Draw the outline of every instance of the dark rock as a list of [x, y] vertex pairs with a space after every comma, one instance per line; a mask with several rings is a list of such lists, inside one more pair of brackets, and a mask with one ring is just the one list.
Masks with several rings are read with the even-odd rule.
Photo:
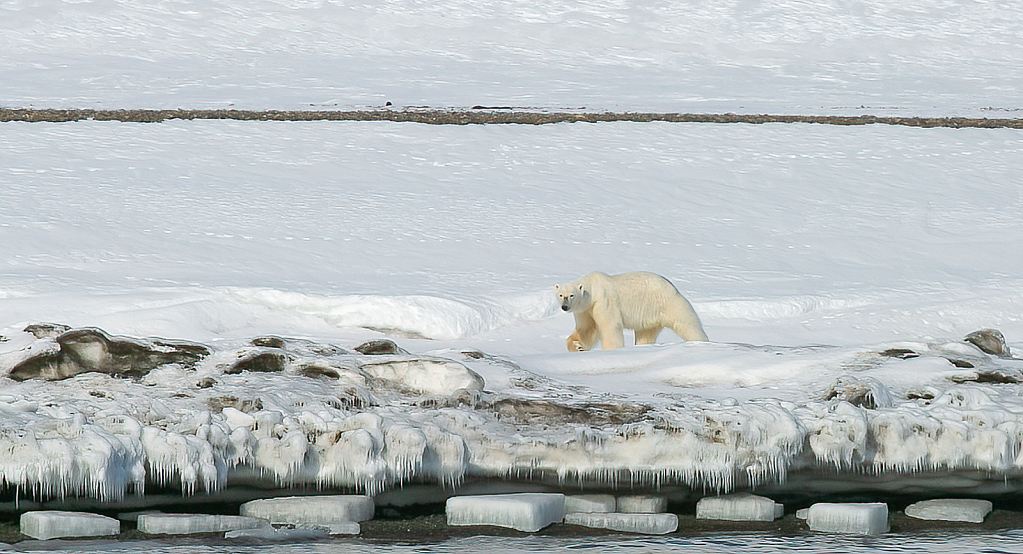
[[55, 338], [71, 329], [71, 327], [62, 324], [42, 323], [28, 325], [23, 331], [32, 334], [36, 339]]
[[[206, 347], [192, 343], [157, 340], [143, 340], [110, 336], [100, 329], [84, 328], [66, 331], [55, 338], [60, 350], [47, 350], [20, 363], [11, 370], [10, 377], [16, 380], [24, 380], [32, 378], [61, 379], [87, 372], [98, 372], [112, 375], [139, 378], [157, 367], [167, 364], [179, 364], [190, 368], [210, 353]], [[48, 332], [42, 329], [36, 330], [41, 333]]]
[[967, 369], [971, 369], [975, 367], [973, 363], [960, 359], [946, 358], [952, 365], [958, 368]]
[[860, 379], [847, 375], [838, 378], [824, 396], [824, 400], [840, 400], [870, 410], [890, 407], [895, 403], [888, 389], [880, 382], [872, 378], [864, 378]]
[[1023, 383], [1023, 374], [1017, 370], [1006, 368], [988, 368], [974, 372], [969, 372], [964, 375], [955, 375], [949, 378], [952, 381], [958, 383], [974, 382], [979, 383], [1010, 384], [1014, 384]]
[[282, 338], [274, 336], [265, 336], [263, 337], [257, 337], [252, 339], [251, 343], [253, 346], [270, 348], [281, 349], [285, 348], [285, 342]]
[[910, 359], [919, 357], [921, 355], [909, 349], [897, 348], [891, 348], [880, 353], [882, 356], [903, 359]]
[[206, 377], [201, 379], [196, 383], [196, 387], [201, 389], [212, 388], [216, 384], [216, 380], [210, 377]]
[[223, 396], [221, 397], [215, 397], [207, 399], [206, 404], [213, 410], [217, 412], [222, 412], [224, 408], [228, 407], [236, 409], [244, 413], [250, 413], [262, 410], [264, 406], [259, 398], [246, 399], [242, 399], [232, 396]]
[[392, 341], [388, 339], [378, 339], [368, 341], [356, 347], [355, 350], [360, 353], [366, 355], [408, 355], [408, 352], [398, 346]]
[[239, 359], [223, 372], [226, 374], [237, 374], [244, 371], [255, 372], [282, 372], [289, 361], [289, 356], [278, 349], [254, 348], [254, 349], [243, 351], [239, 354]]
[[327, 365], [313, 362], [315, 363], [303, 363], [296, 371], [298, 374], [309, 377], [326, 377], [335, 379], [339, 378], [341, 373], [337, 368]]
[[1007, 357], [1011, 356], [1009, 347], [1006, 344], [1004, 337], [1000, 331], [993, 329], [982, 329], [969, 334], [963, 339], [967, 342], [972, 344], [987, 354], [1003, 357]]

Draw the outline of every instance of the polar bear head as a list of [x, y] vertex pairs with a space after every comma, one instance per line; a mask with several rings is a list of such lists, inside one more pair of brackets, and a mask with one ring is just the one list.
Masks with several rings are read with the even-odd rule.
[[591, 296], [589, 292], [583, 284], [575, 282], [565, 284], [555, 285], [556, 291], [562, 310], [568, 312], [581, 312], [587, 310], [592, 305]]

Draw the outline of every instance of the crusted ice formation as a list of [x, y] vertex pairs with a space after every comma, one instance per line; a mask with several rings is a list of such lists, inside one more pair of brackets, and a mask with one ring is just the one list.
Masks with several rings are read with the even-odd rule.
[[[766, 484], [783, 484], [793, 470], [820, 469], [855, 480], [863, 473], [894, 473], [982, 471], [992, 479], [1023, 473], [1023, 411], [1016, 383], [969, 381], [964, 377], [1020, 371], [1023, 360], [985, 354], [969, 343], [903, 343], [839, 356], [853, 371], [896, 364], [932, 372], [923, 386], [859, 375], [828, 379], [798, 401], [758, 397], [742, 401], [692, 396], [601, 396], [522, 369], [512, 361], [473, 351], [420, 356], [394, 346], [367, 355], [352, 348], [279, 337], [260, 337], [247, 342], [224, 342], [194, 366], [178, 362], [162, 364], [135, 378], [90, 371], [50, 382], [39, 378], [9, 383], [0, 399], [0, 484], [42, 498], [85, 496], [114, 502], [131, 493], [144, 494], [147, 486], [176, 487], [184, 494], [216, 492], [230, 483], [337, 487], [371, 495], [418, 481], [456, 488], [466, 477], [532, 479], [583, 485], [685, 485], [719, 493]], [[32, 328], [33, 332], [4, 330], [6, 341], [0, 344], [0, 373], [48, 350], [75, 330]], [[235, 370], [252, 349], [282, 352], [283, 366]], [[497, 372], [508, 382], [488, 391], [479, 375]], [[914, 372], [900, 370], [899, 379], [916, 378]], [[119, 337], [114, 342], [153, 344]], [[110, 346], [94, 350], [107, 357]]]

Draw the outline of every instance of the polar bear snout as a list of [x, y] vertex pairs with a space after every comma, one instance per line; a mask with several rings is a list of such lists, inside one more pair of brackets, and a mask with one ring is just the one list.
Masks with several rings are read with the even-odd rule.
[[568, 312], [571, 310], [571, 307], [568, 302], [564, 302], [563, 304], [562, 302], [561, 308], [563, 311]]

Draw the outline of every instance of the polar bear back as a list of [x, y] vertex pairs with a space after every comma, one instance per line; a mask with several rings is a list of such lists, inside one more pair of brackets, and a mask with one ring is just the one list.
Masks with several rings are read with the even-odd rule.
[[647, 272], [636, 272], [613, 275], [595, 272], [584, 277], [581, 281], [590, 285], [594, 300], [603, 299], [616, 305], [621, 316], [623, 327], [629, 329], [645, 329], [657, 327], [671, 327], [674, 321], [693, 319], [695, 313], [690, 303], [680, 294], [672, 283], [660, 275]]

